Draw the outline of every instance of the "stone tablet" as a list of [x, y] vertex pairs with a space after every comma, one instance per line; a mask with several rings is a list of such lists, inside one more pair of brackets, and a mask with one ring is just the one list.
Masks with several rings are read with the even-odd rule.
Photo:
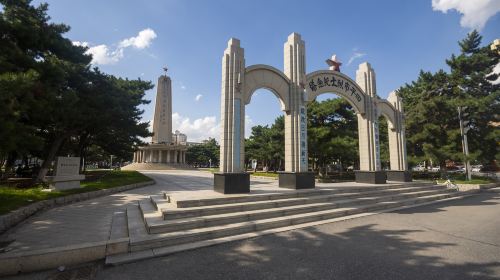
[[78, 175], [79, 173], [80, 162], [80, 158], [78, 157], [58, 157], [57, 159], [55, 176], [67, 176]]
[[85, 179], [85, 176], [79, 174], [80, 161], [80, 157], [58, 157], [56, 163], [55, 176], [47, 176], [46, 179], [50, 184], [50, 189], [55, 190], [64, 190], [76, 188], [80, 188], [80, 181]]

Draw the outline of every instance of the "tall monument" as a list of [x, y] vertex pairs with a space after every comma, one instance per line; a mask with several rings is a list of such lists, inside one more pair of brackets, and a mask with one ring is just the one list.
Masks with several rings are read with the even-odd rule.
[[173, 135], [172, 130], [172, 82], [170, 77], [166, 75], [167, 68], [164, 68], [165, 74], [158, 77], [157, 92], [155, 102], [155, 109], [153, 123], [153, 135], [151, 141], [148, 145], [139, 147], [134, 154], [133, 163], [124, 167], [125, 170], [150, 169], [167, 169], [185, 167], [187, 145], [187, 136], [177, 131]]
[[157, 90], [154, 119], [153, 126], [153, 130], [152, 143], [172, 143], [172, 95], [171, 78], [165, 75], [161, 75], [158, 80]]

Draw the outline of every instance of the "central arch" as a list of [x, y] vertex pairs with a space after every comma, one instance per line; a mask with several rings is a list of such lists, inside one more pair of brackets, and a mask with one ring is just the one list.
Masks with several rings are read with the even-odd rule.
[[319, 70], [306, 75], [306, 82], [305, 86], [307, 101], [310, 102], [316, 99], [316, 97], [324, 93], [335, 93], [345, 98], [353, 107], [356, 113], [364, 115], [366, 111], [366, 95], [356, 82], [351, 79], [347, 76], [337, 71], [331, 70]]

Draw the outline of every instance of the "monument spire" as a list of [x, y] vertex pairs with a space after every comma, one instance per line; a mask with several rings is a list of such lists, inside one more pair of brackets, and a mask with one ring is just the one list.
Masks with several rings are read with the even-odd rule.
[[172, 141], [172, 94], [171, 79], [166, 74], [168, 69], [167, 67], [163, 67], [165, 74], [160, 76], [158, 80], [156, 100], [154, 117], [152, 143], [165, 143], [170, 144]]

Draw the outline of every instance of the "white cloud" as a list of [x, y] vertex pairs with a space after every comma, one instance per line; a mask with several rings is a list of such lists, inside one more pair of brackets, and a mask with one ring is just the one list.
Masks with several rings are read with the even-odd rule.
[[462, 16], [460, 22], [461, 26], [467, 28], [473, 29], [482, 30], [489, 18], [493, 16], [500, 11], [500, 0], [432, 0], [432, 4], [433, 10], [438, 11], [445, 13], [449, 10], [455, 10], [459, 12]]
[[138, 49], [143, 49], [147, 47], [151, 44], [151, 41], [157, 37], [156, 33], [152, 29], [148, 28], [139, 32], [137, 36], [122, 40], [119, 45], [119, 48], [124, 48], [132, 46]]
[[121, 41], [113, 51], [108, 45], [103, 44], [92, 46], [87, 42], [73, 41], [72, 44], [79, 46], [87, 47], [88, 49], [86, 53], [92, 55], [93, 58], [91, 63], [97, 65], [113, 64], [116, 63], [124, 57], [124, 49], [129, 47], [133, 47], [139, 49], [143, 49], [149, 46], [152, 40], [157, 37], [156, 33], [152, 29], [148, 28], [139, 32], [137, 36], [126, 39]]
[[196, 94], [195, 101], [199, 101], [203, 96], [202, 94], [198, 94], [197, 96]]
[[92, 64], [102, 64], [100, 65], [109, 64], [113, 64], [117, 62], [122, 58], [123, 58], [123, 49], [117, 49], [113, 51], [110, 51], [106, 45], [96, 45], [98, 46], [91, 47], [88, 49], [86, 53], [92, 55]]
[[188, 138], [188, 141], [199, 142], [206, 139], [210, 138], [220, 139], [220, 123], [217, 121], [215, 116], [208, 116], [191, 121], [189, 117], [184, 117], [177, 113], [172, 113], [172, 125], [173, 131], [178, 130], [182, 133], [186, 134]]
[[499, 75], [496, 80], [492, 81], [491, 84], [498, 85], [496, 84], [500, 84], [500, 63], [498, 63], [493, 69], [493, 70], [490, 74], [486, 75], [489, 76], [495, 74]]
[[353, 55], [349, 58], [347, 65], [348, 66], [355, 60], [364, 56], [366, 56], [366, 53], [362, 53], [355, 50], [354, 51]]

